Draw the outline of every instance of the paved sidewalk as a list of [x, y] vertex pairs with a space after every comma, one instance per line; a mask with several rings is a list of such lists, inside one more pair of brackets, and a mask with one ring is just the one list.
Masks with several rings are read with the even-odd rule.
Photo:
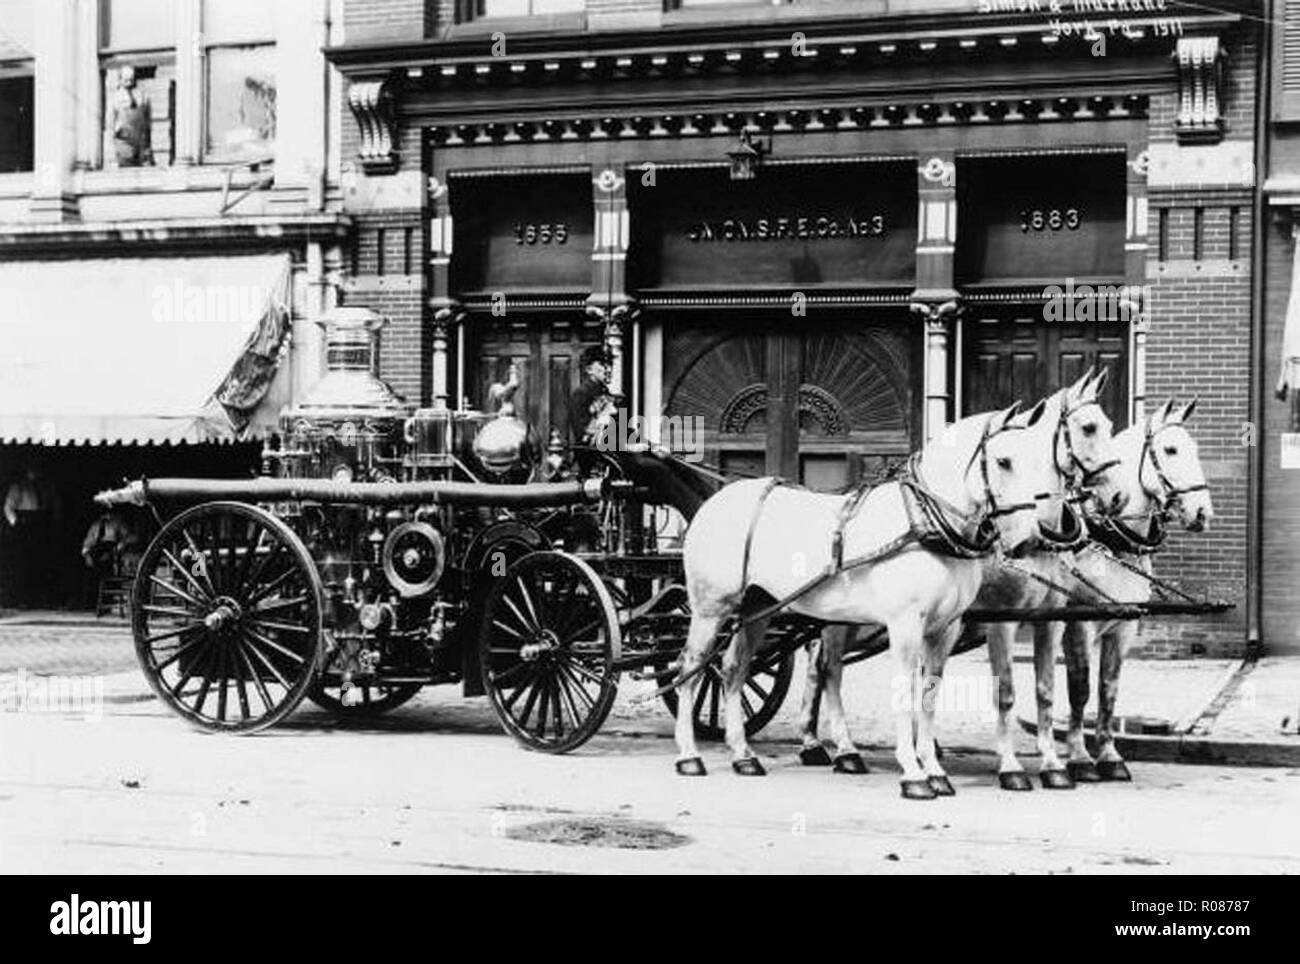
[[[1130, 759], [1300, 766], [1300, 735], [1295, 734], [1300, 708], [1300, 657], [1272, 658], [1245, 665], [1239, 660], [1127, 660], [1118, 700], [1120, 752]], [[123, 620], [77, 613], [0, 614], [0, 675], [22, 671], [29, 674], [94, 675], [103, 679], [106, 702], [125, 712], [167, 713], [155, 703], [135, 660], [129, 628]], [[960, 752], [990, 752], [994, 744], [994, 693], [985, 651], [979, 650], [952, 659], [938, 697], [937, 731], [942, 746]], [[885, 654], [847, 668], [844, 697], [851, 734], [861, 746], [889, 751], [895, 739], [891, 700], [900, 693], [891, 659]], [[672, 721], [658, 699], [647, 699], [653, 684], [625, 679], [605, 731], [633, 738], [672, 739]], [[437, 713], [439, 725], [476, 731], [499, 731], [485, 699], [461, 699], [459, 686], [431, 687], [390, 722], [404, 729], [404, 716]], [[758, 740], [759, 752], [785, 754], [799, 738], [798, 717], [806, 664], [800, 652], [790, 690], [780, 713]], [[1016, 712], [1028, 732], [1036, 715], [1033, 673], [1027, 645], [1015, 653]], [[1055, 697], [1058, 736], [1063, 737], [1069, 707], [1064, 668], [1058, 664]], [[310, 726], [333, 724], [329, 716], [306, 705], [295, 718]], [[1017, 733], [1017, 748], [1026, 759], [1037, 753], [1031, 732]], [[1094, 659], [1092, 707], [1096, 698]]]
[[[1117, 749], [1127, 758], [1136, 760], [1223, 763], [1249, 765], [1300, 766], [1300, 735], [1297, 725], [1300, 714], [1300, 656], [1239, 660], [1126, 660], [1117, 701]], [[1068, 708], [1062, 704], [1065, 692], [1065, 667], [1057, 665], [1057, 737], [1064, 737]], [[1017, 710], [1026, 729], [1033, 732], [1035, 712], [1032, 702], [1018, 701]], [[1084, 721], [1090, 739], [1094, 713], [1091, 709]], [[1095, 708], [1096, 683], [1094, 662], [1093, 704]]]

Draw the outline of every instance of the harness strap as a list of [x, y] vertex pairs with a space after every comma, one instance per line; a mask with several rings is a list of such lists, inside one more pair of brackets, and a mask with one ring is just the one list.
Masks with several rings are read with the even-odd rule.
[[749, 583], [748, 574], [752, 543], [764, 502], [770, 494], [782, 481], [778, 478], [769, 478], [758, 499], [747, 530], [743, 551], [741, 581], [742, 593]]
[[842, 564], [843, 556], [844, 529], [848, 521], [852, 517], [867, 494], [875, 489], [872, 484], [864, 482], [853, 491], [847, 495], [839, 510], [832, 538], [831, 553], [831, 567], [833, 571], [838, 572]]

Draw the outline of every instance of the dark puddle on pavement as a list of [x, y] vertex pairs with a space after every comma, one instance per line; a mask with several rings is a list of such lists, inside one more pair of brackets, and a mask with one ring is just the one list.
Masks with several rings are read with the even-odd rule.
[[506, 834], [509, 839], [562, 845], [640, 850], [661, 850], [675, 848], [691, 842], [691, 838], [674, 832], [657, 823], [616, 818], [576, 817], [541, 821], [507, 829]]

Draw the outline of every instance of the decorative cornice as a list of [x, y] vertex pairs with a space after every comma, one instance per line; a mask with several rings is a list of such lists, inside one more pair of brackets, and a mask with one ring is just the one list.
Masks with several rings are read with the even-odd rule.
[[[733, 293], [637, 292], [636, 301], [644, 308], [703, 308], [736, 307], [788, 308], [796, 291], [765, 293]], [[828, 293], [802, 292], [806, 304], [813, 307], [850, 308], [881, 306], [907, 306], [912, 295], [901, 288], [885, 291], [866, 291]]]
[[1223, 121], [1221, 113], [1223, 78], [1223, 51], [1218, 36], [1195, 36], [1178, 39], [1174, 56], [1178, 67], [1179, 107], [1174, 127], [1178, 140], [1183, 143], [1216, 143], [1223, 138]]
[[530, 143], [688, 138], [704, 136], [731, 136], [746, 128], [775, 133], [955, 126], [973, 126], [1146, 117], [1149, 97], [1137, 94], [1124, 96], [1094, 96], [932, 101], [724, 111], [693, 111], [688, 108], [673, 112], [598, 114], [582, 114], [516, 121], [490, 120], [430, 126], [428, 135], [438, 147]]
[[358, 125], [360, 136], [358, 159], [363, 169], [369, 174], [389, 173], [397, 169], [394, 91], [395, 80], [393, 73], [380, 77], [353, 77], [348, 90], [348, 104]]
[[[887, 66], [911, 61], [933, 63], [954, 60], [1020, 59], [1047, 50], [1056, 58], [1068, 51], [1089, 58], [1095, 37], [1053, 29], [1052, 20], [1067, 22], [1081, 14], [1069, 3], [1050, 17], [1046, 10], [1016, 14], [984, 14], [972, 9], [908, 16], [829, 15], [824, 11], [773, 22], [713, 23], [596, 31], [511, 31], [507, 56], [493, 56], [494, 46], [488, 36], [463, 35], [452, 39], [360, 43], [327, 48], [324, 55], [346, 75], [398, 68], [423, 85], [533, 85], [555, 81], [587, 80], [603, 83], [624, 79], [827, 70], [848, 65]], [[1217, 9], [1177, 6], [1171, 1], [1168, 10], [1121, 13], [1113, 10], [1083, 12], [1082, 16], [1129, 27], [1108, 33], [1108, 57], [1129, 49], [1167, 49], [1170, 38], [1149, 27], [1162, 18], [1176, 16], [1185, 31], [1221, 31], [1242, 20], [1241, 13], [1223, 8], [1238, 4], [1250, 10], [1247, 0], [1221, 0]]]

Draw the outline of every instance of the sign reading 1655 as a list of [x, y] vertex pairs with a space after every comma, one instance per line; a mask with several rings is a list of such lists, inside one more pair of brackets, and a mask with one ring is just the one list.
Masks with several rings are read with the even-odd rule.
[[1021, 232], [1051, 230], [1056, 231], [1064, 229], [1075, 230], [1080, 227], [1082, 216], [1080, 209], [1074, 207], [1065, 209], [1054, 208], [1048, 209], [1023, 209], [1019, 212]]
[[563, 244], [567, 241], [569, 230], [566, 223], [530, 223], [524, 224], [516, 223], [513, 227], [516, 245], [556, 244]]

